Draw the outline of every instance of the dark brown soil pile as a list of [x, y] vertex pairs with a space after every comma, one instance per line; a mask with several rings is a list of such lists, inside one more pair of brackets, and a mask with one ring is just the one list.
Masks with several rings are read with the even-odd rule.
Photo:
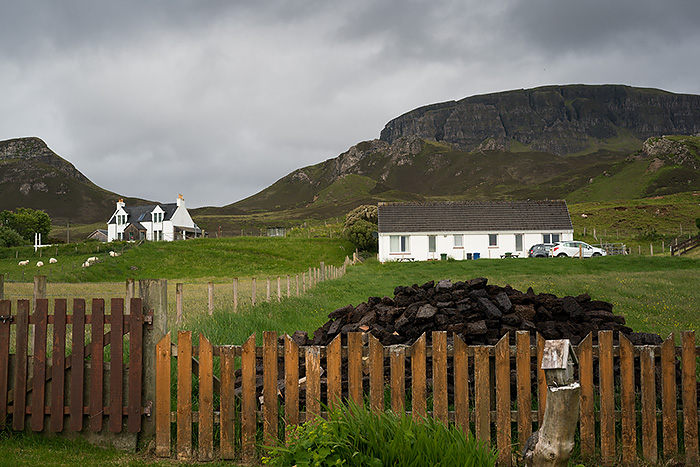
[[612, 330], [616, 341], [621, 332], [636, 345], [659, 344], [663, 341], [657, 334], [637, 333], [625, 325], [625, 317], [613, 314], [613, 304], [593, 299], [587, 294], [561, 297], [550, 294], [535, 294], [531, 287], [524, 293], [509, 286], [501, 287], [487, 284], [487, 278], [475, 278], [467, 281], [453, 283], [448, 280], [395, 288], [393, 297], [372, 297], [355, 307], [351, 305], [337, 309], [328, 315], [330, 320], [314, 332], [312, 340], [303, 332], [294, 333], [293, 340], [302, 345], [327, 345], [339, 334], [350, 332], [370, 332], [384, 345], [411, 344], [425, 332], [429, 340], [431, 331], [446, 331], [452, 335], [458, 335], [469, 345], [494, 344], [509, 331], [513, 340], [516, 330], [530, 331], [532, 336], [538, 333], [547, 339], [570, 339], [575, 346], [590, 332], [596, 342], [598, 330]]

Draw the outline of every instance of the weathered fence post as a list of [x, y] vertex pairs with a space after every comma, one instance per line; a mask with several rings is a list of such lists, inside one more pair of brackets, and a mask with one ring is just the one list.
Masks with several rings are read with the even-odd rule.
[[213, 315], [214, 303], [214, 286], [213, 282], [208, 282], [208, 311], [209, 315]]
[[270, 302], [270, 295], [271, 297], [270, 288], [271, 286], [269, 277], [267, 277], [266, 280], [266, 301], [269, 302]]
[[4, 285], [5, 275], [4, 273], [0, 273], [0, 300], [4, 299]]
[[[142, 405], [155, 407], [156, 395], [156, 344], [168, 333], [167, 308], [167, 280], [163, 279], [150, 280], [139, 280], [139, 293], [142, 303], [144, 314], [153, 311], [152, 325], [144, 327], [143, 342], [143, 366], [144, 370], [142, 392]], [[155, 417], [149, 415], [143, 420], [141, 435], [146, 438], [153, 437], [155, 433]]]
[[233, 311], [236, 312], [238, 307], [238, 278], [234, 276], [233, 281]]
[[130, 278], [126, 280], [125, 285], [125, 303], [128, 304], [130, 303], [132, 298], [135, 298], [135, 280], [132, 278]]
[[568, 465], [569, 458], [575, 444], [575, 433], [578, 422], [581, 386], [578, 382], [573, 381], [576, 357], [568, 339], [546, 341], [541, 366], [544, 371], [548, 387], [544, 418], [540, 429], [531, 435], [526, 444], [523, 451], [523, 456], [528, 466], [541, 467], [541, 466], [564, 467]]
[[289, 273], [286, 277], [287, 289], [287, 298], [290, 298], [291, 296], [291, 288], [290, 277]]
[[299, 274], [295, 275], [296, 289], [296, 295], [297, 297], [300, 295], [299, 278]]
[[184, 283], [176, 283], [176, 323], [178, 324], [182, 323], [183, 317], [183, 291]]
[[[36, 312], [36, 307], [37, 299], [45, 299], [47, 292], [47, 276], [37, 275], [34, 278], [34, 283], [32, 301], [31, 313], [33, 316]], [[35, 326], [29, 326], [28, 343], [29, 355], [34, 355], [34, 336]]]
[[321, 260], [319, 270], [320, 280], [321, 282], [325, 280], [326, 278], [325, 263], [322, 261]]
[[256, 293], [257, 295], [256, 288], [256, 278], [252, 278], [251, 283], [251, 287], [252, 291], [251, 292], [252, 306], [255, 306], [256, 302]]
[[277, 301], [280, 302], [281, 302], [281, 280], [280, 276], [277, 276]]

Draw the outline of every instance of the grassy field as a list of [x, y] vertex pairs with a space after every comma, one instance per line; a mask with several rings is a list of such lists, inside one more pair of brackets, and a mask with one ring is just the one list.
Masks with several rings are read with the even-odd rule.
[[[239, 237], [215, 239], [206, 238], [189, 240], [185, 242], [146, 242], [142, 244], [116, 243], [107, 245], [91, 242], [78, 245], [63, 245], [45, 248], [40, 257], [31, 247], [0, 249], [0, 272], [6, 273], [6, 281], [32, 282], [34, 274], [46, 275], [49, 282], [116, 282], [128, 279], [170, 279], [207, 281], [220, 278], [247, 277], [268, 274], [295, 274], [323, 262], [337, 266], [343, 263], [346, 256], [352, 257], [354, 248], [348, 241], [326, 238], [289, 238]], [[98, 256], [98, 262], [87, 268], [80, 267], [88, 257]], [[18, 266], [19, 260], [30, 260], [30, 266]], [[55, 257], [59, 263], [48, 264], [49, 257]], [[46, 264], [40, 268], [35, 266], [39, 259]], [[119, 257], [110, 257], [109, 251], [120, 253]]]
[[[259, 338], [265, 330], [291, 333], [296, 330], [311, 332], [328, 320], [328, 313], [347, 304], [357, 305], [371, 296], [392, 296], [394, 287], [442, 279], [462, 280], [481, 276], [498, 285], [509, 285], [524, 291], [531, 286], [536, 293], [545, 292], [561, 296], [589, 293], [592, 298], [613, 302], [615, 313], [626, 317], [628, 325], [637, 331], [654, 332], [666, 337], [669, 333], [700, 328], [700, 255], [695, 254], [689, 257], [646, 256], [607, 257], [583, 260], [571, 259], [536, 259], [453, 261], [381, 264], [372, 259], [350, 268], [344, 277], [318, 284], [302, 296], [243, 307], [235, 314], [229, 299], [215, 301], [215, 311], [211, 318], [202, 308], [187, 307], [184, 322], [176, 326], [171, 305], [171, 329], [188, 329], [203, 332], [214, 344], [240, 344], [254, 332]], [[89, 286], [89, 293], [100, 297], [123, 293], [123, 280], [134, 272], [141, 274], [137, 278], [160, 277], [161, 272], [168, 279], [171, 302], [175, 281], [182, 280], [205, 287], [207, 279], [227, 285], [233, 276], [271, 276], [300, 272], [324, 259], [327, 264], [340, 265], [351, 247], [342, 241], [326, 239], [243, 239], [215, 239], [169, 244], [146, 244], [128, 251], [118, 258], [107, 258], [84, 273], [91, 283], [49, 284], [50, 294], [57, 295]], [[145, 454], [127, 454], [92, 447], [81, 441], [68, 441], [3, 431], [0, 435], [0, 465], [59, 465], [150, 466], [173, 465], [168, 461], [157, 461]], [[5, 252], [5, 258], [0, 260], [0, 267], [17, 266], [12, 252]], [[31, 288], [29, 283], [5, 283], [6, 293], [14, 287]], [[177, 260], [163, 260], [177, 253]], [[196, 293], [205, 300], [204, 289]], [[133, 272], [128, 265], [135, 265], [139, 269]], [[206, 464], [219, 467], [222, 463]]]
[[216, 344], [240, 344], [255, 331], [259, 337], [264, 329], [291, 333], [296, 330], [311, 332], [326, 322], [328, 313], [347, 304], [357, 305], [371, 296], [393, 296], [394, 287], [442, 279], [461, 280], [477, 277], [487, 277], [491, 283], [503, 286], [507, 284], [525, 292], [531, 286], [536, 293], [551, 293], [559, 296], [589, 293], [593, 299], [609, 301], [614, 304], [614, 313], [626, 316], [627, 324], [636, 331], [657, 333], [665, 337], [672, 332], [700, 329], [700, 316], [697, 305], [700, 301], [700, 262], [697, 258], [659, 257], [636, 257], [626, 256], [580, 260], [568, 258], [464, 261], [460, 262], [392, 263], [381, 264], [371, 259], [362, 265], [349, 268], [346, 276], [338, 280], [322, 283], [300, 298], [293, 297], [280, 303], [264, 303], [234, 314], [229, 307], [216, 308], [213, 317], [200, 313], [188, 315], [183, 327], [202, 332]]

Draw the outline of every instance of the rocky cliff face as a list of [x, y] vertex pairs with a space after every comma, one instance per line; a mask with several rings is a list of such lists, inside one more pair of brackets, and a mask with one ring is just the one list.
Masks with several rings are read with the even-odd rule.
[[447, 102], [419, 108], [398, 117], [387, 124], [381, 133], [380, 140], [392, 143], [402, 136], [415, 135], [426, 140], [444, 142], [463, 150], [474, 150], [486, 142], [493, 148], [509, 148], [515, 141], [531, 150], [563, 155], [581, 152], [593, 148], [618, 143], [620, 139], [635, 139], [640, 142], [654, 136], [666, 134], [690, 135], [700, 132], [700, 96], [675, 94], [653, 89], [634, 88], [620, 85], [593, 86], [587, 85], [545, 87], [469, 97], [458, 101]]
[[700, 139], [698, 136], [683, 138], [675, 136], [673, 137], [664, 136], [660, 137], [653, 137], [646, 140], [636, 157], [647, 159], [652, 159], [650, 166], [650, 171], [655, 171], [666, 164], [685, 166], [692, 168], [694, 170], [700, 170], [700, 160], [698, 157], [698, 151], [700, 144]]
[[[41, 164], [57, 169], [69, 177], [76, 179], [82, 182], [86, 182], [89, 180], [70, 163], [59, 156], [50, 149], [42, 139], [34, 137], [20, 138], [3, 141], [0, 141], [0, 164], [11, 161], [24, 162], [32, 165]], [[15, 171], [18, 176], [22, 176], [21, 172]]]
[[[114, 209], [114, 204], [121, 196], [98, 187], [70, 163], [56, 154], [39, 138], [31, 137], [0, 141], [0, 210], [10, 210], [20, 207], [44, 210], [49, 215], [54, 223], [92, 223], [104, 221], [105, 225]], [[142, 204], [142, 200], [126, 198], [130, 204]]]

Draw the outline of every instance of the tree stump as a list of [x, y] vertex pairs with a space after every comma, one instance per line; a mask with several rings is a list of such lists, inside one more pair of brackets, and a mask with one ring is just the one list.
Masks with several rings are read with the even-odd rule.
[[531, 436], [526, 445], [523, 455], [527, 465], [533, 467], [566, 467], [575, 443], [574, 436], [579, 416], [580, 384], [575, 382], [565, 386], [548, 387], [545, 412], [541, 428]]

